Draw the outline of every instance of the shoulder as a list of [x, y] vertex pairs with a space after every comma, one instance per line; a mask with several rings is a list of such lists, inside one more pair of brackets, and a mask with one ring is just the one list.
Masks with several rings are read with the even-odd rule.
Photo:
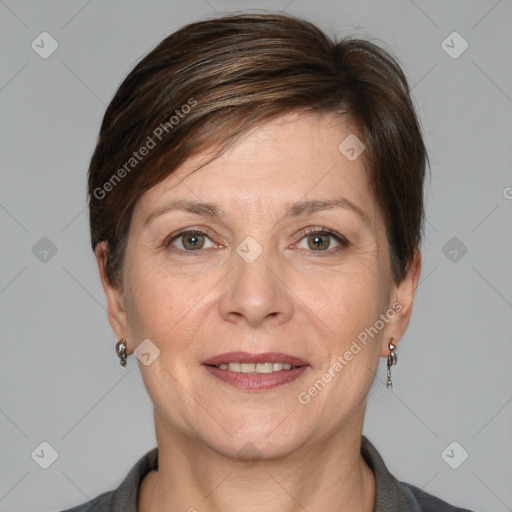
[[364, 436], [362, 436], [361, 449], [361, 453], [366, 462], [374, 473], [376, 484], [376, 495], [375, 512], [382, 512], [389, 511], [398, 512], [473, 512], [466, 509], [456, 507], [430, 494], [411, 484], [398, 480], [388, 469], [376, 447]]
[[158, 470], [158, 448], [155, 447], [140, 458], [131, 469], [119, 486], [116, 489], [105, 492], [87, 502], [81, 504], [72, 508], [60, 511], [61, 512], [136, 512], [138, 494], [141, 483], [147, 473], [154, 470]]
[[399, 482], [399, 485], [403, 487], [405, 491], [410, 493], [417, 503], [421, 512], [472, 512], [472, 511], [454, 506], [437, 497], [430, 494], [411, 484], [404, 482]]

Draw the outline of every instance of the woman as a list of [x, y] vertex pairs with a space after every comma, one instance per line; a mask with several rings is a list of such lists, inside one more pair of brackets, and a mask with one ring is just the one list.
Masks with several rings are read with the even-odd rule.
[[312, 24], [286, 15], [234, 15], [191, 24], [166, 38], [134, 68], [118, 90], [106, 112], [89, 172], [91, 235], [122, 367], [134, 351], [146, 388], [153, 402], [157, 447], [142, 457], [119, 487], [72, 511], [315, 511], [462, 511], [409, 484], [398, 481], [387, 469], [376, 448], [362, 434], [366, 402], [381, 357], [387, 358], [389, 388], [397, 348], [409, 322], [421, 266], [420, 246], [423, 221], [423, 179], [428, 159], [404, 74], [390, 55], [369, 42], [352, 39], [333, 42]]

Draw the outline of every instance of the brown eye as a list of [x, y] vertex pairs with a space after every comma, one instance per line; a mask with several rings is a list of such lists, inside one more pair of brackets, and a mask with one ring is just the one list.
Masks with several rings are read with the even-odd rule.
[[204, 235], [195, 233], [191, 234], [182, 235], [183, 245], [186, 249], [194, 250], [201, 249], [204, 245]]
[[[321, 229], [307, 229], [301, 233], [302, 238], [297, 247], [310, 250], [310, 251], [330, 253], [349, 246], [349, 242], [342, 236], [325, 228]], [[334, 246], [332, 242], [334, 239]], [[303, 241], [306, 241], [305, 245]]]
[[319, 250], [328, 249], [330, 244], [330, 239], [328, 238], [332, 235], [326, 234], [317, 233], [308, 236], [307, 239], [309, 248], [313, 250]]
[[[170, 239], [166, 244], [168, 246], [172, 246], [180, 250], [190, 252], [199, 250], [205, 248], [206, 241], [210, 239], [207, 234], [200, 231], [193, 230], [191, 231], [183, 232], [178, 234]], [[213, 245], [210, 241], [211, 245], [207, 247], [213, 247]]]

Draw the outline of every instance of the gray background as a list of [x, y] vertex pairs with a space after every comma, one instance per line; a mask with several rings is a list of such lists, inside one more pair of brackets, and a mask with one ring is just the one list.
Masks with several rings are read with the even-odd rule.
[[[127, 370], [122, 369], [114, 352], [115, 339], [107, 320], [104, 298], [89, 241], [86, 204], [86, 171], [106, 105], [127, 73], [162, 38], [184, 24], [216, 13], [257, 8], [286, 11], [312, 20], [331, 34], [356, 33], [382, 45], [398, 57], [413, 87], [432, 164], [432, 182], [427, 187], [427, 223], [423, 251], [423, 271], [410, 326], [398, 349], [398, 365], [393, 369], [394, 391], [386, 390], [384, 358], [370, 397], [364, 433], [378, 447], [392, 474], [446, 500], [479, 511], [512, 511], [512, 342], [512, 148], [511, 0], [451, 1], [392, 0], [382, 1], [264, 1], [192, 0], [187, 3], [164, 1], [26, 1], [0, 0], [1, 31], [0, 127], [2, 186], [0, 192], [0, 217], [3, 237], [0, 294], [2, 336], [0, 432], [0, 511], [54, 511], [76, 505], [117, 486], [138, 458], [155, 445], [151, 403], [144, 388], [135, 358], [129, 357]], [[42, 59], [30, 46], [43, 31], [48, 31], [60, 46], [48, 59]], [[48, 469], [42, 469], [30, 455], [46, 440], [59, 455]], [[451, 57], [440, 43], [456, 30], [470, 46], [457, 58]], [[455, 470], [440, 455], [453, 440], [460, 444], [450, 454], [452, 463], [460, 461], [463, 448], [470, 456]], [[462, 40], [448, 40], [453, 52], [461, 49]], [[50, 239], [58, 252], [42, 252], [47, 245]]]

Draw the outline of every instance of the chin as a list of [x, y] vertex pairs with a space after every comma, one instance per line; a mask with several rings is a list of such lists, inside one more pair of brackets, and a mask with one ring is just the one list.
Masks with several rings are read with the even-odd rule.
[[305, 433], [301, 428], [301, 432], [297, 431], [294, 422], [287, 418], [287, 413], [273, 411], [266, 415], [262, 415], [261, 411], [252, 411], [243, 418], [227, 416], [223, 416], [223, 425], [231, 425], [226, 428], [227, 432], [221, 427], [212, 432], [210, 431], [205, 441], [212, 449], [228, 457], [238, 459], [279, 458], [292, 453], [305, 442]]

